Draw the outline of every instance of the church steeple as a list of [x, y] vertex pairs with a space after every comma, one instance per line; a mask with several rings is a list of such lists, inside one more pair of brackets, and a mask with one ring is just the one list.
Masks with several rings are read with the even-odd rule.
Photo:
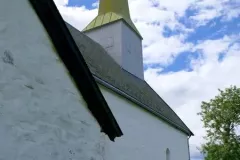
[[128, 2], [128, 0], [98, 0], [100, 1], [98, 14], [96, 18], [91, 21], [88, 25], [83, 31], [86, 35], [96, 42], [100, 44], [105, 50], [107, 54], [111, 56], [116, 63], [122, 68], [132, 74], [141, 79], [144, 79], [143, 65], [142, 44], [142, 38], [140, 34], [131, 19]]
[[122, 16], [123, 18], [131, 20], [130, 16], [128, 2], [127, 0], [100, 0], [99, 9], [98, 15], [102, 15], [107, 13], [112, 12]]
[[86, 32], [88, 31], [116, 21], [122, 19], [126, 22], [129, 26], [138, 36], [142, 38], [139, 32], [132, 21], [130, 15], [129, 9], [128, 0], [100, 0], [99, 5], [99, 9], [97, 17], [88, 24], [87, 27], [85, 27], [83, 31]]

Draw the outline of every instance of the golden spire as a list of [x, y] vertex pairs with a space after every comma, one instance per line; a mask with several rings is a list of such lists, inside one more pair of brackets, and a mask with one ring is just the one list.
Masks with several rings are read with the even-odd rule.
[[122, 16], [123, 17], [127, 19], [131, 19], [130, 16], [128, 2], [128, 0], [100, 0], [99, 9], [98, 15], [106, 14], [107, 13], [112, 12]]
[[100, 0], [99, 5], [99, 7], [98, 16], [91, 21], [83, 31], [86, 32], [93, 29], [104, 25], [118, 20], [123, 19], [130, 27], [136, 34], [142, 38], [139, 32], [133, 23], [131, 19], [129, 11], [128, 0]]

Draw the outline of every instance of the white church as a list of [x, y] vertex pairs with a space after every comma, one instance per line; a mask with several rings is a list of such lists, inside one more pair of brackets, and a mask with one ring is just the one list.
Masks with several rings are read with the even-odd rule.
[[189, 145], [189, 139], [193, 134], [180, 118], [146, 82], [144, 78], [142, 48], [142, 36], [135, 26], [130, 17], [128, 4], [128, 0], [100, 0], [98, 16], [88, 24], [82, 32], [64, 21], [52, 0], [0, 0], [0, 160], [186, 160], [190, 160]]

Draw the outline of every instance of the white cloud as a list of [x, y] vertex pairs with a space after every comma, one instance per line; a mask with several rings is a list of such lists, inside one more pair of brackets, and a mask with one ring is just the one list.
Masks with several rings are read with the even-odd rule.
[[240, 2], [239, 1], [239, 6], [238, 6], [235, 8], [230, 8], [225, 12], [227, 12], [224, 17], [223, 20], [224, 21], [229, 21], [233, 19], [234, 18], [239, 18], [240, 16], [240, 8], [239, 10], [240, 6]]
[[147, 63], [160, 63], [163, 65], [167, 65], [171, 63], [172, 63], [176, 56], [180, 54], [182, 52], [189, 50], [192, 46], [192, 44], [190, 43], [185, 43], [184, 40], [185, 37], [182, 35], [172, 36], [168, 38], [165, 38], [163, 35], [159, 34], [158, 37], [158, 39], [150, 45], [144, 49], [144, 62]]
[[197, 10], [197, 14], [193, 16], [189, 17], [197, 23], [196, 26], [200, 26], [205, 25], [211, 20], [218, 17], [222, 17], [222, 21], [229, 21], [240, 16], [240, 9], [239, 11], [240, 4], [239, 0], [197, 0], [196, 2], [192, 4], [192, 8], [196, 10]]
[[[153, 9], [154, 4], [155, 6], [155, 8], [162, 10], [166, 10], [174, 13], [180, 16], [182, 16], [184, 15], [186, 10], [190, 5], [196, 1], [197, 0], [183, 0], [179, 1], [173, 0], [147, 0], [149, 1], [143, 0], [129, 0], [130, 6], [132, 10], [135, 7], [143, 6], [145, 9], [148, 8], [147, 6], [151, 7]], [[144, 5], [147, 5], [145, 8]]]
[[173, 0], [157, 0], [159, 1], [159, 5], [165, 8], [168, 8], [166, 9], [174, 12], [180, 16], [184, 16], [185, 12], [188, 8], [189, 6], [195, 2], [195, 0], [183, 0], [179, 1]]
[[54, 0], [55, 4], [58, 5], [62, 5], [63, 6], [68, 4], [68, 0]]
[[240, 39], [238, 36], [234, 36], [235, 35], [231, 36], [224, 36], [223, 38], [215, 40], [206, 40], [202, 42], [201, 42], [194, 47], [192, 51], [194, 52], [197, 51], [201, 51], [199, 52], [203, 53], [203, 57], [204, 57], [206, 61], [218, 61], [219, 55], [222, 53], [226, 52], [228, 50], [229, 46], [235, 42], [239, 39]]
[[99, 6], [99, 1], [97, 1], [93, 3], [92, 6], [93, 7], [98, 8]]
[[206, 25], [208, 22], [214, 18], [219, 16], [220, 14], [220, 12], [218, 10], [214, 9], [203, 9], [199, 11], [197, 15], [189, 17], [191, 18], [189, 19], [195, 20], [196, 24], [194, 25], [199, 26]]
[[[97, 8], [89, 10], [85, 6], [77, 7], [69, 6], [65, 6], [68, 4], [69, 0], [54, 0], [55, 3], [57, 7], [64, 19], [66, 21], [77, 28], [77, 29], [82, 30], [97, 14]], [[97, 2], [93, 4], [93, 6], [97, 6]]]
[[[131, 15], [133, 19], [138, 19], [136, 20], [147, 22], [145, 23], [151, 22], [149, 23], [156, 21], [160, 22], [167, 21], [174, 21], [175, 19], [175, 17], [174, 12], [167, 10], [162, 9], [162, 7], [153, 7], [153, 3], [150, 1], [142, 0], [138, 0], [136, 1], [132, 1], [130, 4]], [[141, 12], [138, 11], [141, 10]]]

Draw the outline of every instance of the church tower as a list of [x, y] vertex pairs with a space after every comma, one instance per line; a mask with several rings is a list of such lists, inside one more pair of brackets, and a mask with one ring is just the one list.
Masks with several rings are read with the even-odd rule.
[[97, 17], [95, 18], [84, 28], [83, 32], [89, 37], [98, 43], [103, 46], [108, 53], [122, 68], [141, 79], [144, 79], [143, 66], [142, 43], [142, 38], [139, 32], [132, 21], [130, 15], [129, 11], [128, 0], [100, 0], [99, 9]]

